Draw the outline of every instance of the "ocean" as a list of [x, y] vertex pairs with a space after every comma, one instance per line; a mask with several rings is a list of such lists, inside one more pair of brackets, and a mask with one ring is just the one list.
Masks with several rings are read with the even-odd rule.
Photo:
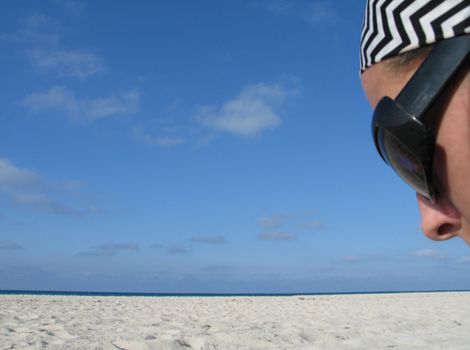
[[38, 295], [61, 296], [105, 296], [141, 297], [258, 297], [301, 296], [335, 295], [383, 294], [421, 293], [463, 292], [468, 292], [469, 290], [421, 290], [399, 291], [375, 291], [353, 292], [332, 292], [310, 293], [167, 293], [115, 292], [76, 291], [60, 291], [28, 290], [0, 290], [0, 295]]

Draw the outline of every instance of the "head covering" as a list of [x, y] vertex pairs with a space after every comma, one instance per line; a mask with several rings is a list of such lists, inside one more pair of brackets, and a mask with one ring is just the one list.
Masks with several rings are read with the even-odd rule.
[[361, 52], [361, 73], [372, 65], [388, 58], [446, 39], [470, 33], [470, 0], [368, 0], [366, 7], [362, 31], [360, 48]]

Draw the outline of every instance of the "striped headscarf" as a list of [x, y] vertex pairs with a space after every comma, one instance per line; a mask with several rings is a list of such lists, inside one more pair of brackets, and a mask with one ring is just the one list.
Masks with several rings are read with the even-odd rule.
[[368, 0], [363, 23], [360, 48], [361, 54], [361, 73], [372, 65], [388, 58], [446, 39], [461, 35], [470, 34], [470, 0]]

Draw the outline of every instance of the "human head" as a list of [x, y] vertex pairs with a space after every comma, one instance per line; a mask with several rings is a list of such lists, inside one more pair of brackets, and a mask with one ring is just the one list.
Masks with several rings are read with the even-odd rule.
[[[431, 50], [442, 41], [457, 37], [470, 35], [470, 0], [368, 0], [361, 39], [361, 81], [370, 103], [375, 108], [379, 101], [385, 96], [395, 99], [426, 58]], [[445, 240], [459, 235], [470, 245], [470, 66], [468, 56], [426, 114], [426, 125], [435, 136], [435, 150], [433, 160], [433, 181], [437, 187], [438, 195], [433, 204], [421, 195], [417, 195], [423, 232], [432, 240]]]

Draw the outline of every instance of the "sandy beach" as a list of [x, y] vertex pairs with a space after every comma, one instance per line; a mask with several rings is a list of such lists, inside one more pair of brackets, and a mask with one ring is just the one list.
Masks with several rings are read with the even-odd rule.
[[470, 349], [470, 293], [458, 292], [443, 293], [376, 294], [362, 295], [260, 297], [112, 297], [7, 295], [0, 295], [0, 349], [127, 349], [131, 350], [152, 349], [389, 349]]

